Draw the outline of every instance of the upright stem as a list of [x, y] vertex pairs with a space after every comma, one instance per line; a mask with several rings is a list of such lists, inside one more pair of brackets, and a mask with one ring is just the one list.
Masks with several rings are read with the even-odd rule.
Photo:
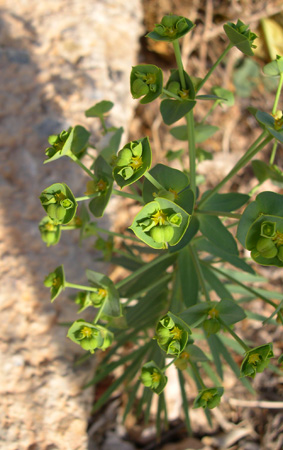
[[189, 245], [188, 248], [188, 249], [190, 253], [196, 270], [197, 276], [199, 280], [203, 293], [207, 302], [211, 301], [210, 300], [209, 292], [208, 291], [205, 284], [205, 280], [203, 274], [198, 257], [198, 255], [193, 245]]
[[[190, 173], [190, 186], [195, 196], [196, 193], [196, 166], [195, 162], [196, 158], [195, 141], [195, 131], [194, 122], [193, 109], [185, 116], [187, 124], [188, 139], [189, 149]], [[182, 89], [186, 89], [186, 84], [184, 74], [184, 70], [182, 61], [180, 48], [178, 40], [174, 40], [173, 44], [176, 60], [178, 68], [179, 76], [182, 88]]]
[[278, 143], [278, 141], [275, 141], [273, 145], [272, 151], [271, 153], [270, 160], [269, 162], [271, 166], [274, 162], [276, 154]]
[[227, 47], [214, 64], [203, 79], [198, 86], [198, 91], [201, 89], [211, 75], [215, 69], [217, 67], [227, 54], [234, 45], [231, 43], [229, 43], [228, 47]]
[[198, 206], [204, 205], [214, 194], [218, 192], [221, 187], [228, 181], [242, 168], [263, 148], [274, 138], [271, 136], [269, 136], [263, 141], [258, 145], [262, 138], [266, 136], [267, 131], [264, 131], [243, 156], [228, 174], [223, 178], [221, 182], [212, 189], [207, 196], [200, 201]]
[[203, 381], [200, 375], [196, 364], [190, 360], [189, 362], [192, 369], [193, 373], [198, 381], [200, 385], [203, 388], [201, 389], [206, 389], [206, 386]]
[[200, 123], [200, 125], [204, 123], [207, 118], [214, 110], [218, 105], [220, 102], [220, 100], [216, 100], [203, 118]]
[[182, 89], [186, 89], [186, 84], [184, 74], [184, 72], [182, 60], [179, 42], [179, 40], [177, 39], [173, 41], [173, 46], [175, 54], [177, 64], [178, 68], [181, 85]]
[[240, 337], [231, 329], [229, 325], [227, 325], [219, 316], [217, 319], [222, 325], [231, 335], [242, 347], [245, 351], [249, 351], [250, 349]]
[[283, 73], [281, 73], [280, 76], [280, 78], [277, 90], [273, 107], [272, 112], [272, 114], [275, 114], [277, 110], [279, 100], [281, 92], [281, 91], [283, 84]]
[[122, 191], [115, 189], [113, 189], [112, 193], [116, 195], [121, 196], [123, 197], [132, 199], [141, 202], [139, 203], [144, 203], [143, 198], [140, 196], [136, 194], [131, 194], [127, 192]]
[[195, 138], [195, 132], [194, 121], [193, 110], [191, 110], [187, 115], [186, 113], [186, 118], [188, 134], [189, 151], [190, 173], [190, 187], [193, 192], [195, 197], [196, 197], [196, 159]]

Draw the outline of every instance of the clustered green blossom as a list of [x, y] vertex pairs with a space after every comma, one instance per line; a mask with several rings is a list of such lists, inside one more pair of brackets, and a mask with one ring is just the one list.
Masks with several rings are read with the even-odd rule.
[[46, 243], [47, 247], [57, 244], [60, 238], [61, 233], [61, 229], [60, 225], [56, 224], [51, 218], [47, 216], [42, 219], [39, 224], [39, 232], [40, 230], [42, 240]]
[[199, 393], [194, 402], [193, 407], [195, 409], [201, 407], [205, 409], [206, 408], [212, 409], [217, 406], [218, 406], [221, 400], [221, 398], [225, 390], [221, 387], [214, 387], [216, 388], [212, 388], [202, 389]]
[[68, 332], [67, 336], [74, 342], [78, 344], [85, 350], [89, 351], [93, 354], [95, 349], [99, 349], [104, 350], [109, 347], [112, 343], [113, 339], [113, 333], [104, 327], [103, 326], [87, 322], [82, 319], [79, 319], [73, 323]]
[[175, 316], [170, 313], [163, 317], [159, 322], [156, 329], [156, 338], [159, 346], [168, 354], [173, 355], [179, 357], [185, 348], [187, 344], [190, 331], [182, 321]]
[[142, 367], [140, 379], [145, 386], [150, 388], [151, 390], [157, 394], [160, 394], [164, 389], [166, 385], [168, 380], [167, 378], [161, 370], [156, 364], [154, 361], [151, 361], [147, 363]]
[[51, 146], [46, 149], [45, 152], [46, 156], [50, 159], [51, 158], [58, 152], [62, 151], [64, 145], [70, 134], [71, 130], [69, 127], [68, 131], [64, 130], [60, 133], [56, 135], [53, 135], [49, 136], [48, 141]]
[[62, 265], [58, 267], [45, 278], [44, 283], [45, 287], [50, 287], [51, 299], [51, 301], [54, 301], [65, 287], [65, 278], [63, 266]]
[[274, 356], [272, 343], [266, 344], [255, 348], [246, 352], [245, 357], [242, 363], [240, 370], [241, 377], [248, 376], [254, 378], [257, 373], [261, 373], [269, 365], [270, 359]]
[[40, 197], [41, 203], [46, 212], [55, 225], [62, 224], [66, 224], [70, 222], [74, 217], [77, 209], [77, 204], [75, 198], [69, 187], [63, 183], [55, 183], [43, 191]]

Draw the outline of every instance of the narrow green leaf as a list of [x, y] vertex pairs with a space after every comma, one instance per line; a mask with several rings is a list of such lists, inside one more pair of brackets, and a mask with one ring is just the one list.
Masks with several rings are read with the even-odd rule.
[[[204, 206], [199, 209], [202, 209], [216, 211], [230, 212], [238, 209], [250, 200], [249, 195], [238, 193], [230, 193], [220, 194], [216, 193], [210, 198], [205, 202]], [[210, 191], [206, 191], [203, 196], [204, 199], [208, 195]]]
[[185, 306], [188, 307], [192, 306], [196, 304], [198, 300], [199, 284], [197, 275], [193, 261], [187, 247], [186, 247], [182, 250], [181, 250], [178, 256], [178, 264], [177, 269], [180, 279], [182, 295], [183, 301]]
[[97, 103], [92, 107], [85, 111], [85, 116], [88, 117], [97, 117], [101, 118], [105, 114], [111, 110], [113, 108], [114, 104], [110, 101], [103, 100], [103, 101]]
[[225, 298], [228, 299], [233, 300], [233, 297], [225, 286], [225, 284], [221, 281], [219, 279], [208, 266], [202, 265], [202, 270], [204, 277], [206, 281], [221, 299]]
[[219, 218], [215, 216], [211, 216], [203, 214], [204, 215], [199, 215], [198, 219], [200, 223], [200, 229], [203, 235], [216, 246], [225, 249], [225, 252], [238, 256], [238, 250], [236, 242], [232, 235], [223, 224]]
[[184, 413], [185, 419], [186, 428], [188, 433], [191, 434], [192, 432], [189, 415], [189, 405], [185, 389], [185, 380], [182, 371], [178, 370], [178, 375], [181, 393], [182, 401], [182, 405]]

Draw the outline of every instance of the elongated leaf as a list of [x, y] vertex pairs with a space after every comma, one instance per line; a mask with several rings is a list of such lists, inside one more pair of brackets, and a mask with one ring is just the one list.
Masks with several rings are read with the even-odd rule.
[[207, 339], [212, 355], [215, 366], [218, 374], [222, 381], [223, 379], [223, 368], [222, 363], [220, 357], [220, 348], [219, 343], [217, 337], [217, 335], [213, 334], [211, 334]]
[[200, 223], [200, 229], [203, 235], [216, 246], [222, 249], [225, 249], [225, 252], [230, 253], [237, 256], [238, 254], [238, 250], [236, 242], [232, 235], [223, 224], [219, 218], [215, 216], [203, 215], [199, 215], [198, 219]]
[[188, 433], [191, 434], [191, 427], [189, 415], [189, 405], [185, 389], [185, 380], [182, 371], [178, 370], [178, 375], [181, 393], [182, 401], [182, 405], [184, 413], [185, 418], [185, 422]]
[[[216, 193], [201, 205], [200, 209], [205, 210], [228, 212], [234, 211], [238, 209], [246, 203], [247, 203], [250, 198], [249, 195], [238, 193], [230, 193], [220, 194]], [[203, 196], [204, 199], [210, 191], [206, 191]]]
[[174, 123], [183, 117], [194, 107], [196, 103], [195, 101], [183, 100], [176, 100], [166, 99], [162, 101], [160, 106], [160, 110], [163, 120], [165, 124], [170, 125]]
[[235, 255], [233, 255], [229, 253], [205, 239], [198, 240], [195, 245], [198, 249], [198, 250], [207, 252], [218, 257], [219, 257], [225, 261], [229, 262], [232, 265], [244, 271], [249, 273], [254, 274], [254, 271], [251, 266], [250, 266], [242, 259]]
[[204, 277], [206, 281], [222, 300], [224, 298], [233, 300], [233, 296], [231, 294], [225, 286], [223, 282], [219, 280], [219, 279], [208, 266], [202, 265], [202, 270]]
[[111, 110], [113, 108], [114, 104], [110, 101], [103, 100], [103, 101], [97, 103], [93, 106], [87, 110], [85, 112], [85, 116], [88, 117], [97, 117], [101, 118], [105, 114]]
[[234, 324], [235, 323], [241, 321], [246, 318], [246, 315], [244, 311], [235, 301], [231, 300], [224, 299], [220, 301], [220, 302], [217, 306], [217, 310], [219, 313], [219, 315], [224, 322], [228, 325]]
[[193, 261], [190, 253], [187, 246], [179, 253], [178, 260], [178, 272], [180, 279], [182, 295], [183, 301], [185, 306], [189, 307], [196, 304], [198, 300], [199, 284], [197, 275]]

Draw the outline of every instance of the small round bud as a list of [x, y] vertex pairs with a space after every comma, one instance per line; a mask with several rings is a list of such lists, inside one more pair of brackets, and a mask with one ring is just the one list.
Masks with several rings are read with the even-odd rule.
[[278, 248], [278, 252], [277, 256], [280, 261], [283, 262], [283, 245], [282, 245]]
[[133, 82], [132, 87], [132, 93], [134, 98], [138, 98], [145, 95], [149, 93], [149, 87], [145, 82], [138, 78]]
[[154, 241], [158, 243], [169, 242], [171, 241], [174, 235], [174, 228], [170, 225], [163, 225], [159, 226], [156, 226], [150, 230], [150, 235], [153, 239]]
[[176, 81], [171, 81], [168, 86], [168, 90], [173, 93], [173, 94], [178, 95], [179, 92], [181, 87], [180, 88], [180, 83]]
[[276, 248], [275, 244], [274, 243], [270, 238], [262, 237], [257, 241], [256, 248], [260, 253], [267, 252]]

